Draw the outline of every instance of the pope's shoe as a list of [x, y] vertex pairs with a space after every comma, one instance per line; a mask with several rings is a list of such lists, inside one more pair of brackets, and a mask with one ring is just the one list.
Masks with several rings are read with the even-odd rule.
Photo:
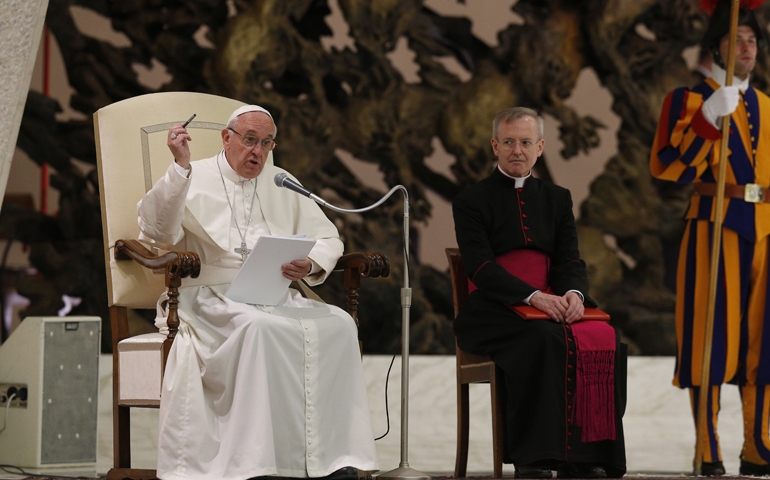
[[337, 470], [324, 478], [324, 480], [358, 480], [358, 471], [355, 467], [347, 466], [349, 467], [344, 467]]

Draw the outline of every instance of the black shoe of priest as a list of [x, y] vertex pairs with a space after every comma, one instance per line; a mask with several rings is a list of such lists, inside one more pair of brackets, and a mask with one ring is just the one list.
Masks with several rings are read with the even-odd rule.
[[550, 469], [542, 467], [527, 465], [522, 465], [520, 466], [515, 466], [514, 478], [533, 479], [552, 478], [552, 472]]
[[557, 470], [557, 478], [562, 479], [568, 478], [573, 479], [584, 479], [607, 478], [607, 474], [603, 467], [595, 465], [582, 463], [560, 463]]

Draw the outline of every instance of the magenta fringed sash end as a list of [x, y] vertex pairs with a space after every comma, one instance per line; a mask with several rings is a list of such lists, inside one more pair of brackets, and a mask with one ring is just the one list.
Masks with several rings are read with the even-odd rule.
[[598, 321], [585, 321], [571, 324], [577, 348], [576, 369], [576, 389], [572, 411], [572, 420], [576, 426], [581, 427], [581, 442], [592, 442], [606, 440], [616, 440], [614, 390], [615, 334], [614, 329], [604, 322]]

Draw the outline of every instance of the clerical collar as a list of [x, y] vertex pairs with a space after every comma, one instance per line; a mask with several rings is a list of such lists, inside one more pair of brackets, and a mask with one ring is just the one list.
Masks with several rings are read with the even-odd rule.
[[217, 157], [217, 162], [219, 163], [223, 176], [229, 180], [235, 183], [241, 183], [246, 182], [250, 180], [242, 177], [234, 171], [227, 160], [226, 155], [224, 150], [221, 150]]
[[515, 177], [510, 175], [503, 171], [503, 170], [498, 163], [497, 168], [501, 174], [515, 181], [515, 188], [523, 188], [526, 181], [532, 174], [531, 170], [525, 177]]
[[[725, 85], [726, 75], [726, 71], [718, 65], [715, 62], [712, 66], [711, 78], [715, 81], [720, 85]], [[745, 92], [749, 86], [749, 77], [743, 80], [739, 79], [738, 77], [734, 77], [732, 85], [739, 87], [740, 92]]]

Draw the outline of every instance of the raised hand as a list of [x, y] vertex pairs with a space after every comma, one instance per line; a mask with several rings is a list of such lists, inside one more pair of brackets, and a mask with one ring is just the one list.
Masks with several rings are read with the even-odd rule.
[[172, 126], [168, 135], [167, 144], [177, 164], [184, 168], [188, 168], [190, 164], [191, 156], [188, 142], [192, 141], [192, 140], [183, 123]]

